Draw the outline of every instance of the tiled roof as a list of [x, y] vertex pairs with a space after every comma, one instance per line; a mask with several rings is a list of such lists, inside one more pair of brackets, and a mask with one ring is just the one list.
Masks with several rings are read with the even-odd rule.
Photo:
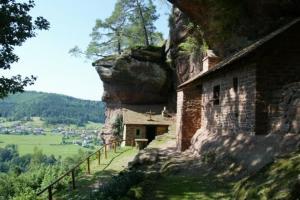
[[[164, 106], [154, 105], [142, 105], [138, 106], [132, 106], [124, 108], [123, 109], [123, 123], [126, 124], [145, 125], [170, 125], [173, 123], [173, 119], [164, 117], [161, 115], [161, 111], [162, 111]], [[150, 122], [149, 118], [149, 114], [145, 114], [150, 111], [150, 109], [152, 113], [154, 113], [151, 118], [153, 119]]]

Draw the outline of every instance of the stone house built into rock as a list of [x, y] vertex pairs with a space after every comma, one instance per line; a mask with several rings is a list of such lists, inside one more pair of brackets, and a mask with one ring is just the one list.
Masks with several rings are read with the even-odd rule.
[[[148, 106], [150, 105], [142, 106], [123, 106], [126, 107], [122, 109], [123, 121], [124, 126], [123, 129], [123, 140], [127, 141], [122, 143], [123, 146], [127, 146], [132, 145], [132, 142], [136, 139], [148, 139], [148, 143], [155, 139], [156, 136], [161, 135], [168, 132], [170, 126], [174, 123], [172, 118], [164, 117], [160, 114], [164, 106]], [[149, 114], [148, 114], [151, 110], [151, 119]]]
[[185, 151], [190, 145], [191, 139], [198, 129], [202, 129], [215, 134], [243, 134], [258, 135], [272, 133], [300, 133], [300, 19], [297, 19], [230, 57], [218, 63], [217, 64], [215, 55], [212, 59], [209, 55], [203, 60], [203, 71], [198, 75], [182, 84], [178, 87], [177, 104], [177, 121], [176, 125], [178, 141], [178, 148]]

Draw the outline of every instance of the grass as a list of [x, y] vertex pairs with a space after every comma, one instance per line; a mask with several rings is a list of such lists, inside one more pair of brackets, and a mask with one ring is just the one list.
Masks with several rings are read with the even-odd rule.
[[216, 200], [214, 199], [223, 200], [231, 199], [231, 195], [232, 185], [229, 183], [224, 184], [224, 182], [220, 181], [212, 176], [204, 176], [196, 177], [180, 175], [163, 175], [163, 176], [148, 180], [144, 182], [139, 186], [134, 189], [142, 191], [142, 199], [149, 200], [208, 200]]
[[98, 165], [98, 160], [94, 159], [91, 163], [91, 175], [85, 174], [76, 180], [76, 190], [62, 191], [56, 194], [56, 199], [90, 199], [92, 195], [93, 191], [95, 191], [100, 184], [107, 181], [111, 179], [111, 177], [116, 175], [123, 170], [127, 168], [128, 162], [132, 161], [135, 156], [138, 152], [137, 148], [127, 147], [118, 148], [116, 153], [112, 150], [108, 150], [108, 159], [105, 159], [103, 151], [102, 153], [100, 165]]
[[48, 134], [44, 136], [28, 135], [4, 135], [0, 134], [0, 147], [3, 147], [9, 144], [14, 144], [18, 145], [18, 149], [21, 155], [30, 154], [34, 152], [34, 148], [36, 147], [42, 150], [44, 154], [49, 155], [61, 156], [63, 158], [76, 155], [77, 154], [79, 149], [81, 149], [85, 151], [90, 149], [88, 149], [75, 145], [72, 144], [68, 145], [62, 145], [60, 144], [62, 140], [62, 136], [58, 135], [56, 135]]
[[[62, 135], [58, 134], [52, 134], [50, 133], [53, 128], [59, 127], [63, 127], [66, 129], [75, 129], [80, 130], [84, 129], [95, 130], [101, 130], [102, 124], [99, 123], [89, 122], [82, 127], [77, 127], [79, 126], [73, 124], [67, 125], [48, 125], [38, 117], [33, 117], [31, 121], [22, 122], [20, 121], [8, 121], [4, 118], [0, 118], [0, 125], [6, 127], [10, 127], [18, 123], [20, 123], [28, 127], [40, 128], [44, 128], [47, 134], [45, 136], [41, 135], [12, 135], [0, 134], [0, 147], [3, 147], [9, 144], [14, 144], [18, 145], [18, 149], [21, 155], [30, 154], [34, 152], [35, 147], [42, 149], [42, 152], [47, 155], [61, 156], [62, 158], [71, 157], [77, 154], [79, 149], [86, 151], [90, 151], [90, 149], [84, 148], [77, 145], [69, 144], [62, 145], [60, 144], [62, 140]], [[74, 139], [72, 138], [66, 141], [71, 141]]]

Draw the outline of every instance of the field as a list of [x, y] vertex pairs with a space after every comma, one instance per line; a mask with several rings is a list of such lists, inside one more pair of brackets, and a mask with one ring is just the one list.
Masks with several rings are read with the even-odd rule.
[[[62, 140], [62, 134], [52, 134], [51, 130], [58, 127], [61, 127], [65, 130], [101, 130], [103, 124], [97, 123], [89, 122], [84, 125], [80, 127], [76, 125], [70, 124], [55, 125], [47, 124], [42, 120], [38, 117], [33, 117], [31, 121], [9, 121], [4, 118], [0, 118], [0, 126], [5, 127], [12, 127], [17, 124], [21, 124], [23, 126], [37, 128], [44, 128], [46, 135], [34, 135], [32, 134], [26, 135], [4, 134], [0, 133], [0, 147], [3, 147], [9, 144], [14, 144], [18, 145], [18, 149], [21, 155], [33, 153], [35, 147], [42, 150], [43, 153], [47, 155], [61, 156], [63, 158], [67, 157], [71, 157], [77, 154], [80, 149], [84, 151], [91, 151], [91, 149], [86, 148], [73, 144], [61, 144]], [[65, 141], [70, 142], [74, 139], [79, 139], [75, 137], [75, 138], [66, 139]]]
[[85, 151], [89, 150], [89, 149], [81, 147], [77, 145], [69, 144], [71, 145], [62, 145], [60, 144], [62, 140], [62, 136], [58, 135], [52, 135], [48, 134], [44, 136], [26, 135], [6, 135], [0, 134], [0, 147], [3, 147], [9, 144], [14, 144], [18, 145], [18, 149], [21, 155], [27, 154], [29, 153], [33, 153], [35, 147], [42, 149], [43, 153], [47, 155], [51, 155], [52, 154], [56, 156], [56, 157], [60, 156], [63, 158], [77, 154], [78, 150], [81, 149]]

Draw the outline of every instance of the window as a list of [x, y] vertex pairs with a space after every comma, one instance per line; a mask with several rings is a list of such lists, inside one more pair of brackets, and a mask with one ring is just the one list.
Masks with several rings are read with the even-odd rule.
[[235, 77], [233, 79], [233, 88], [235, 93], [239, 92], [238, 91], [238, 79], [239, 78]]
[[214, 86], [213, 91], [213, 104], [215, 105], [219, 105], [220, 103], [220, 85], [216, 85], [218, 86]]
[[137, 137], [140, 136], [140, 129], [136, 129], [136, 135]]

